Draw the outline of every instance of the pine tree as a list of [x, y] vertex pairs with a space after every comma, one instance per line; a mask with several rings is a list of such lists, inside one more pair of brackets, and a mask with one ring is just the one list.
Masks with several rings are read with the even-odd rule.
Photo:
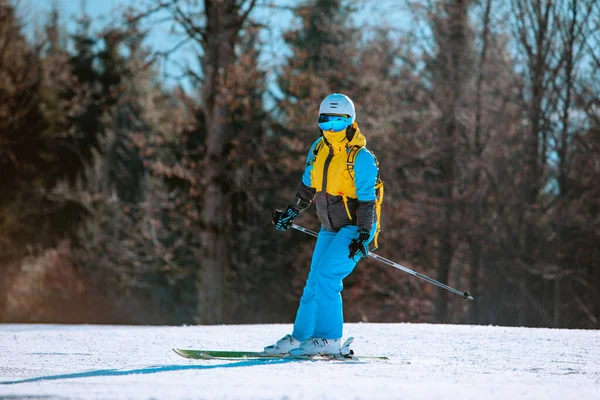
[[52, 157], [49, 153], [49, 143], [45, 133], [47, 124], [41, 111], [39, 92], [43, 78], [39, 54], [25, 39], [14, 9], [8, 0], [0, 0], [0, 171], [0, 225], [2, 254], [9, 257], [17, 257], [22, 254], [25, 245], [40, 243], [47, 244], [51, 241], [47, 234], [49, 220], [40, 217], [44, 203], [41, 193], [48, 183], [45, 174], [52, 164]]
[[193, 176], [196, 162], [202, 159], [194, 139], [196, 132], [189, 128], [190, 115], [186, 116], [186, 97], [167, 90], [161, 84], [158, 70], [146, 42], [146, 33], [133, 23], [122, 29], [107, 29], [101, 33], [97, 54], [98, 87], [102, 92], [104, 102], [103, 123], [105, 134], [100, 142], [102, 152], [88, 172], [91, 182], [84, 189], [87, 207], [95, 214], [81, 233], [77, 257], [89, 275], [101, 287], [119, 310], [135, 310], [151, 306], [149, 312], [135, 313], [134, 321], [142, 323], [190, 323], [195, 303], [194, 280], [189, 278], [197, 266], [196, 253], [200, 246], [196, 231], [201, 197]]
[[346, 0], [309, 0], [296, 7], [294, 13], [300, 25], [285, 33], [284, 38], [292, 53], [278, 78], [278, 85], [284, 96], [279, 102], [284, 129], [294, 137], [298, 137], [302, 140], [316, 137], [316, 119], [318, 107], [323, 98], [333, 92], [341, 92], [348, 95], [360, 104], [360, 100], [354, 96], [358, 91], [357, 80], [360, 75], [355, 61], [360, 33], [351, 23], [353, 9]]
[[[143, 105], [145, 93], [151, 89], [152, 83], [148, 81], [146, 72], [142, 70], [140, 64], [147, 56], [140, 47], [145, 35], [139, 33], [135, 26], [127, 30], [108, 29], [102, 34], [103, 48], [98, 54], [101, 71], [99, 78], [101, 84], [107, 110], [107, 170], [107, 180], [110, 188], [114, 188], [119, 199], [125, 202], [136, 203], [143, 199], [143, 186], [145, 175], [145, 170], [140, 146], [135, 143], [136, 137], [145, 138], [150, 134], [151, 129], [145, 121]], [[121, 55], [125, 44], [129, 55], [127, 59]]]

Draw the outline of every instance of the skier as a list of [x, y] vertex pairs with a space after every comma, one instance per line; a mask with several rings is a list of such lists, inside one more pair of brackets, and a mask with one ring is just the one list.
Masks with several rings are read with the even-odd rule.
[[264, 351], [269, 354], [291, 354], [296, 355], [339, 354], [343, 331], [342, 282], [352, 271], [359, 260], [368, 254], [369, 243], [378, 235], [381, 184], [376, 158], [365, 148], [366, 140], [358, 128], [354, 103], [346, 95], [335, 93], [325, 97], [320, 106], [318, 120], [321, 136], [312, 145], [308, 154], [303, 176], [292, 202], [284, 212], [274, 212], [273, 223], [278, 230], [287, 230], [299, 215], [314, 202], [321, 225], [313, 255], [310, 270], [296, 316], [293, 331], [272, 345], [265, 347]]

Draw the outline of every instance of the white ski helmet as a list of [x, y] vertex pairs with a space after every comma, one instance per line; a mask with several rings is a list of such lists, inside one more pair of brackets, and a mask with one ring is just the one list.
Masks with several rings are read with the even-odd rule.
[[319, 111], [319, 114], [343, 114], [351, 116], [351, 121], [354, 122], [356, 117], [355, 108], [353, 103], [351, 99], [347, 96], [343, 94], [338, 93], [334, 93], [327, 96], [321, 103]]

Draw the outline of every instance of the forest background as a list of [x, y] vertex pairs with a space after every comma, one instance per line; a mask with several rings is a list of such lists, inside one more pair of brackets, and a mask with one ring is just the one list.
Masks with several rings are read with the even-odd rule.
[[[320, 135], [316, 121], [320, 100], [331, 92], [344, 92], [355, 101], [358, 122], [379, 162], [385, 189], [379, 254], [461, 290], [469, 290], [476, 300], [466, 301], [407, 274], [365, 259], [345, 281], [344, 310], [347, 321], [460, 323], [581, 328], [600, 328], [600, 2], [589, 0], [421, 0], [389, 1], [349, 0], [129, 0], [101, 8], [95, 0], [82, 1], [77, 13], [60, 2], [0, 0], [0, 322], [199, 324], [292, 322], [307, 273], [315, 239], [296, 231], [278, 232], [271, 225], [271, 211], [287, 206], [300, 179], [309, 145]], [[311, 229], [319, 229], [313, 208], [296, 222]]]

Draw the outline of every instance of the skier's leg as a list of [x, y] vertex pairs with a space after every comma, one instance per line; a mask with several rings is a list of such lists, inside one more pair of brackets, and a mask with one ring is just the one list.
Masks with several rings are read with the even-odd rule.
[[317, 288], [317, 282], [320, 278], [318, 269], [321, 259], [329, 252], [328, 248], [336, 236], [336, 233], [321, 229], [319, 233], [313, 254], [311, 266], [297, 313], [294, 325], [292, 336], [300, 341], [304, 341], [313, 335], [315, 325], [316, 309], [316, 305], [315, 301]]
[[[343, 312], [341, 292], [343, 288], [342, 280], [351, 273], [357, 263], [348, 257], [349, 253], [348, 247], [352, 240], [357, 237], [357, 226], [346, 226], [339, 231], [329, 246], [325, 255], [321, 258], [317, 268], [319, 272], [317, 284], [316, 299], [316, 317], [313, 337], [329, 339], [340, 339], [343, 334]], [[371, 232], [371, 241], [376, 230], [375, 225]]]

